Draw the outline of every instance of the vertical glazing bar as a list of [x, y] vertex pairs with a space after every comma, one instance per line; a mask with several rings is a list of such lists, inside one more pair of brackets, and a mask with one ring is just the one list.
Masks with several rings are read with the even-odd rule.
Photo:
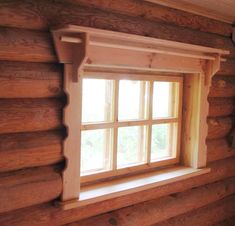
[[[109, 122], [113, 115], [113, 102], [114, 96], [113, 98], [114, 92], [114, 81], [112, 81], [106, 80], [105, 85], [105, 121]], [[111, 144], [110, 146], [113, 136], [113, 134], [112, 134], [110, 129], [106, 129], [105, 132], [105, 145], [106, 149], [104, 153], [103, 159], [104, 161], [105, 169], [110, 170], [110, 169], [112, 166], [112, 149]]]
[[181, 137], [182, 121], [182, 114], [183, 108], [182, 110], [183, 102], [183, 77], [182, 79], [178, 84], [177, 103], [177, 108], [178, 112], [177, 113], [178, 120], [177, 127], [177, 136], [176, 153], [176, 157], [179, 161], [180, 156], [181, 142]]
[[[138, 160], [139, 162], [146, 161], [146, 144], [145, 146], [146, 141], [145, 142], [144, 137], [146, 140], [145, 134], [145, 128], [144, 126], [140, 126], [138, 131], [139, 135], [138, 144]], [[139, 102], [139, 119], [145, 119], [146, 117], [146, 101], [145, 97], [146, 89], [146, 82], [144, 81], [140, 81], [140, 85]]]
[[[114, 127], [113, 132], [113, 152], [112, 165], [112, 169], [115, 170], [117, 169], [117, 154], [118, 138], [118, 128], [116, 127]], [[119, 80], [115, 80], [114, 83], [114, 113], [113, 118], [114, 116], [114, 122], [118, 122], [118, 109], [119, 93]]]
[[[149, 82], [148, 97], [148, 111], [147, 113], [148, 119], [151, 123], [152, 119], [152, 115], [153, 99], [153, 81], [151, 81]], [[148, 125], [147, 138], [147, 163], [150, 163], [151, 161], [151, 146], [152, 130], [152, 124], [150, 124]]]

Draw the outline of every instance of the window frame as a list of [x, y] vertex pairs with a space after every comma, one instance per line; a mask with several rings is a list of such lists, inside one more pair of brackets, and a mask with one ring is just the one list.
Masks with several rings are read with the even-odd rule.
[[[114, 81], [114, 98], [113, 102], [114, 108], [113, 122], [83, 123], [81, 121], [81, 131], [93, 130], [98, 129], [113, 129], [113, 143], [114, 147], [113, 150], [112, 163], [113, 167], [108, 171], [99, 172], [94, 174], [81, 175], [81, 185], [86, 183], [90, 183], [105, 179], [114, 178], [118, 176], [127, 176], [136, 173], [144, 172], [155, 168], [160, 167], [172, 165], [179, 163], [180, 154], [182, 114], [183, 85], [183, 75], [156, 74], [152, 75], [144, 74], [131, 74], [118, 72], [114, 73], [110, 72], [89, 71], [85, 71], [81, 77], [81, 82], [83, 78], [90, 79], [105, 79]], [[118, 101], [119, 96], [118, 92], [119, 88], [119, 80], [129, 80], [144, 81], [149, 82], [149, 88], [148, 94], [147, 104], [149, 104], [147, 113], [148, 115], [147, 119], [125, 120], [118, 121]], [[147, 148], [146, 152], [147, 156], [146, 162], [138, 164], [131, 166], [121, 168], [117, 168], [117, 138], [118, 128], [126, 127], [130, 127], [132, 126], [147, 126]], [[176, 117], [164, 117], [157, 119], [152, 119], [153, 95], [153, 83], [156, 82], [178, 82], [178, 95], [177, 112]], [[152, 125], [166, 124], [167, 123], [177, 123], [177, 138], [172, 142], [176, 142], [176, 150], [172, 157], [166, 157], [153, 162], [150, 162], [152, 129]], [[76, 120], [82, 121], [81, 118]]]
[[[208, 130], [207, 119], [209, 108], [209, 104], [207, 100], [213, 75], [220, 69], [220, 62], [226, 60], [221, 56], [229, 54], [229, 51], [184, 43], [124, 33], [79, 26], [73, 25], [66, 25], [65, 27], [52, 29], [52, 34], [59, 62], [64, 63], [64, 90], [67, 96], [67, 104], [64, 110], [63, 122], [67, 129], [67, 136], [63, 143], [63, 153], [66, 160], [66, 166], [62, 174], [63, 184], [63, 191], [61, 197], [61, 204], [63, 209], [68, 209], [117, 197], [134, 192], [144, 190], [210, 172], [206, 167], [207, 148], [206, 139]], [[133, 177], [128, 177], [127, 180], [131, 182], [126, 189], [120, 188], [123, 184], [117, 180], [98, 184], [98, 191], [107, 191], [107, 195], [99, 196], [100, 192], [96, 192], [97, 187], [81, 187], [80, 168], [80, 153], [77, 151], [80, 146], [80, 122], [74, 118], [81, 117], [81, 108], [79, 108], [81, 101], [81, 76], [85, 70], [97, 70], [97, 69], [105, 71], [122, 71], [148, 73], [152, 74], [160, 72], [180, 73], [184, 74], [184, 89], [183, 110], [182, 119], [183, 123], [182, 134], [182, 158], [180, 158], [181, 167], [169, 169], [171, 172], [164, 172], [164, 170], [151, 177], [151, 175], [145, 175], [148, 182], [143, 181], [138, 183], [140, 175]], [[94, 194], [90, 196], [85, 195], [87, 190]]]

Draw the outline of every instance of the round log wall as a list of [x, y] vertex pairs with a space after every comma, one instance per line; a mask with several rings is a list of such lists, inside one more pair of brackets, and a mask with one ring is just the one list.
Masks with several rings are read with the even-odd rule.
[[[40, 0], [36, 1], [30, 0], [2, 0], [0, 4], [0, 222], [1, 226], [63, 225], [67, 224], [83, 226], [94, 225], [120, 226], [155, 225], [167, 226], [180, 225], [197, 225], [202, 226], [215, 224], [235, 215], [235, 150], [229, 147], [228, 136], [234, 125], [235, 93], [235, 47], [231, 40], [232, 26], [228, 24], [214, 20], [142, 1], [130, 0], [89, 0]], [[60, 195], [62, 191], [61, 173], [63, 164], [62, 143], [64, 136], [64, 129], [62, 123], [62, 110], [65, 104], [63, 89], [63, 67], [58, 62], [49, 30], [55, 26], [69, 24], [73, 24], [130, 33], [212, 47], [226, 49], [230, 51], [229, 59], [222, 63], [221, 70], [214, 76], [208, 100], [210, 104], [208, 119], [209, 130], [207, 139], [208, 153], [208, 165], [212, 171], [205, 175], [178, 182], [158, 188], [148, 190], [102, 202], [98, 206], [93, 204], [68, 211], [64, 211], [52, 204]]]

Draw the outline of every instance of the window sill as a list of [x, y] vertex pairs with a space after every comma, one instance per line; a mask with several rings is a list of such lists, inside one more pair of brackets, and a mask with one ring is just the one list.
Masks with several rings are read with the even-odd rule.
[[166, 169], [156, 172], [144, 173], [140, 175], [130, 176], [130, 177], [118, 179], [93, 185], [86, 186], [81, 189], [80, 196], [80, 200], [73, 200], [60, 203], [63, 209], [66, 210], [86, 205], [103, 201], [109, 199], [115, 198], [123, 195], [127, 195], [132, 193], [149, 189], [165, 185], [171, 183], [190, 178], [196, 176], [211, 172], [209, 168], [196, 169], [189, 167], [182, 166], [178, 166], [172, 168]]

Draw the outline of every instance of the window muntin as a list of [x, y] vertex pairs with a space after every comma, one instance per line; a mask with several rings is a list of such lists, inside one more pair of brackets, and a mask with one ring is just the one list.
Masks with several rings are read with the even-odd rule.
[[[82, 118], [81, 133], [83, 137], [86, 132], [95, 133], [95, 131], [106, 131], [106, 135], [99, 139], [96, 146], [95, 142], [92, 150], [87, 151], [87, 145], [82, 142], [81, 147], [81, 175], [84, 177], [91, 174], [98, 175], [106, 172], [111, 175], [119, 171], [125, 172], [125, 169], [143, 167], [149, 168], [157, 166], [158, 164], [163, 165], [178, 161], [179, 149], [181, 112], [182, 84], [182, 78], [170, 76], [138, 76], [133, 78], [129, 77], [126, 79], [118, 75], [112, 76], [100, 76], [96, 74], [89, 76], [83, 76], [83, 95], [90, 92], [93, 98], [89, 104], [95, 103], [97, 105], [96, 97], [101, 99], [100, 96], [103, 96], [101, 103], [102, 115], [98, 120], [83, 121], [87, 114], [92, 115], [89, 111], [100, 112], [92, 107], [88, 108], [84, 108], [86, 98], [83, 98], [82, 107]], [[93, 85], [92, 88], [84, 85], [85, 84], [93, 83], [97, 81], [99, 85], [102, 80], [102, 89]], [[103, 150], [99, 150], [102, 142]], [[95, 137], [90, 140], [96, 140], [98, 135]], [[105, 110], [109, 112], [107, 117]], [[99, 90], [100, 94], [95, 95]], [[161, 131], [161, 135], [156, 135]], [[130, 109], [132, 105], [134, 109]], [[85, 153], [86, 151], [90, 154]]]

